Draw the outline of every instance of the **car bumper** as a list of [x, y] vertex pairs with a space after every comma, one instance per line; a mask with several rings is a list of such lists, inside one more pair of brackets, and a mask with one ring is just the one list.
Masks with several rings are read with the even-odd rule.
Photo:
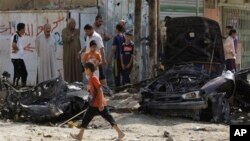
[[155, 101], [150, 101], [152, 102], [148, 102], [141, 105], [143, 107], [149, 109], [168, 110], [166, 109], [194, 109], [192, 110], [197, 109], [204, 109], [208, 107], [208, 105], [206, 101], [190, 101], [174, 103], [170, 103]]

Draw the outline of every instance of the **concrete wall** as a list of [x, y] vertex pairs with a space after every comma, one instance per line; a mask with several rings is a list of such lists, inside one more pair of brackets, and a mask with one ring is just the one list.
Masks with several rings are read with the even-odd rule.
[[[42, 26], [46, 23], [51, 23], [53, 32], [52, 34], [55, 35], [57, 42], [57, 68], [62, 70], [62, 44], [61, 33], [62, 29], [66, 26], [67, 11], [15, 11], [11, 12], [0, 12], [0, 44], [0, 72], [7, 71], [11, 73], [11, 76], [13, 76], [13, 66], [10, 59], [10, 38], [16, 30], [16, 25], [20, 22], [25, 23], [26, 27], [26, 36], [24, 36], [25, 45], [31, 43], [31, 47], [35, 47], [35, 38], [44, 31]], [[30, 52], [25, 52], [25, 61], [28, 73], [28, 77], [27, 84], [31, 85], [36, 83], [37, 69], [37, 55], [36, 51], [32, 53]]]
[[[0, 15], [0, 73], [7, 71], [11, 73], [12, 79], [13, 75], [13, 65], [10, 59], [10, 38], [16, 30], [16, 25], [20, 22], [26, 23], [26, 28], [25, 44], [31, 43], [31, 47], [35, 47], [35, 38], [44, 31], [42, 27], [47, 22], [52, 25], [52, 33], [55, 37], [57, 42], [57, 51], [56, 55], [57, 61], [57, 69], [61, 71], [63, 75], [62, 53], [63, 53], [61, 33], [62, 29], [66, 27], [66, 19], [69, 11], [71, 14], [72, 18], [76, 19], [78, 27], [82, 30], [84, 25], [87, 23], [93, 23], [96, 13], [97, 15], [97, 10], [94, 6], [94, 8], [86, 8], [83, 10], [66, 11], [50, 10], [45, 11], [43, 10], [19, 11], [15, 11], [1, 12]], [[25, 52], [25, 56], [24, 60], [26, 64], [28, 75], [27, 85], [36, 85], [37, 69], [37, 55], [36, 51], [32, 53], [28, 52]], [[84, 44], [83, 35], [83, 31], [81, 32], [82, 36], [82, 47]]]
[[0, 0], [0, 10], [22, 10], [47, 9], [69, 9], [76, 8], [91, 7], [96, 6], [97, 0]]
[[218, 22], [220, 22], [220, 13], [218, 8], [210, 9], [212, 8], [207, 9], [209, 8], [205, 8], [204, 15], [204, 17], [206, 17], [214, 20]]

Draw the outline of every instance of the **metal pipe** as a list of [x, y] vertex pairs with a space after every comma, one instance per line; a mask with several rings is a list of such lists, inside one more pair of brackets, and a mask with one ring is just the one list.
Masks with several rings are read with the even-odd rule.
[[35, 4], [35, 0], [33, 0], [33, 9], [37, 8], [36, 7]]
[[101, 15], [99, 3], [99, 0], [97, 0], [97, 5], [96, 3], [97, 11], [97, 15]]
[[199, 0], [196, 0], [196, 16], [200, 15], [199, 14]]

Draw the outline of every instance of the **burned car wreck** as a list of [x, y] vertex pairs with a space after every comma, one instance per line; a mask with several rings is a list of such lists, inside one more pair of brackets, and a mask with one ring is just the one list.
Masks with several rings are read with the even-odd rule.
[[11, 85], [8, 79], [10, 76], [7, 72], [3, 72], [1, 79], [2, 91], [6, 92], [4, 100], [0, 108], [0, 114], [1, 118], [9, 119], [13, 119], [26, 121], [41, 122], [51, 121], [60, 119], [61, 120], [72, 116], [86, 108], [88, 104], [87, 101], [87, 93], [83, 91], [83, 87], [82, 83], [78, 83], [68, 84], [67, 82], [63, 81], [61, 75], [56, 78], [42, 82], [35, 86], [34, 87], [17, 89]]
[[[58, 122], [74, 116], [88, 107], [88, 96], [87, 85], [80, 82], [68, 83], [64, 81], [60, 75], [56, 78], [42, 82], [32, 87], [26, 87], [17, 89], [7, 80], [10, 78], [10, 74], [8, 72], [4, 72], [0, 78], [0, 94], [6, 93], [2, 96], [4, 100], [0, 104], [0, 118], [7, 119], [11, 119], [23, 121], [29, 121], [42, 123], [43, 122]], [[112, 92], [110, 88], [103, 85], [103, 93], [107, 96], [111, 96]]]
[[220, 28], [217, 22], [203, 17], [179, 17], [168, 20], [166, 24], [167, 28], [167, 42], [164, 49], [164, 55], [163, 62], [165, 66], [165, 72], [156, 78], [144, 88], [141, 91], [140, 111], [157, 113], [162, 111], [171, 115], [180, 115], [194, 118], [195, 120], [206, 119], [218, 122], [228, 122], [230, 119], [230, 108], [229, 99], [236, 91], [235, 78], [235, 74], [231, 72], [227, 72], [223, 73], [224, 67], [224, 55], [222, 39]]

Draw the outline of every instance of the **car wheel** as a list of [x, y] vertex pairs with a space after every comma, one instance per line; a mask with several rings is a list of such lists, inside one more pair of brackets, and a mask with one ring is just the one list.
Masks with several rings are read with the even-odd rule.
[[227, 123], [228, 121], [229, 123], [230, 117], [230, 106], [229, 102], [227, 98], [223, 97], [221, 101], [222, 110], [221, 113], [221, 117], [223, 121]]
[[230, 105], [227, 98], [223, 95], [218, 95], [217, 99], [213, 104], [213, 109], [212, 107], [213, 113], [213, 121], [216, 122], [223, 122], [228, 123], [230, 119]]

